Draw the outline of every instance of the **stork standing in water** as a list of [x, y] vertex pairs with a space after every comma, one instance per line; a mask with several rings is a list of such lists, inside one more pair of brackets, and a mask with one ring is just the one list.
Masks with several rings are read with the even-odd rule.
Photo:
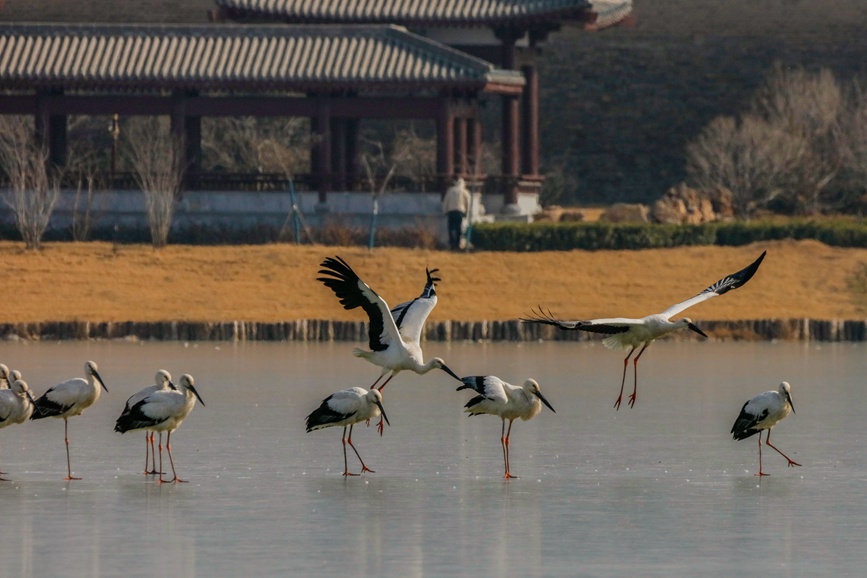
[[379, 389], [372, 388], [368, 390], [360, 387], [352, 387], [335, 393], [324, 399], [319, 407], [306, 417], [306, 429], [308, 433], [315, 430], [336, 426], [344, 426], [342, 439], [344, 458], [344, 476], [360, 475], [349, 473], [348, 468], [346, 448], [347, 442], [360, 460], [363, 472], [376, 472], [366, 466], [351, 439], [352, 431], [354, 424], [380, 416], [388, 423], [388, 419], [382, 405], [382, 395]]
[[[538, 382], [533, 379], [528, 379], [520, 386], [512, 385], [494, 376], [473, 376], [462, 378], [463, 385], [456, 390], [472, 389], [479, 394], [465, 405], [465, 412], [471, 416], [485, 414], [496, 415], [502, 419], [501, 443], [503, 451], [505, 469], [504, 478], [509, 479], [518, 477], [511, 474], [509, 454], [511, 428], [514, 420], [520, 418], [526, 421], [539, 414], [543, 404], [556, 413], [552, 406], [542, 394]], [[510, 421], [507, 432], [505, 424], [506, 420]]]
[[187, 374], [183, 374], [175, 390], [163, 390], [152, 393], [131, 407], [129, 412], [119, 417], [116, 422], [115, 430], [121, 433], [143, 429], [149, 431], [168, 432], [166, 445], [173, 474], [173, 480], [163, 480], [161, 459], [162, 453], [162, 444], [159, 445], [159, 483], [179, 482], [187, 483], [177, 476], [173, 461], [171, 442], [171, 435], [182, 423], [192, 410], [197, 400], [204, 406], [204, 402], [195, 388], [193, 376]]
[[81, 479], [72, 476], [69, 452], [68, 423], [68, 418], [79, 415], [99, 399], [101, 392], [100, 387], [108, 392], [107, 388], [99, 374], [97, 364], [93, 361], [87, 361], [84, 366], [86, 378], [75, 378], [65, 381], [50, 388], [35, 402], [35, 408], [30, 419], [35, 420], [49, 417], [62, 418], [64, 422], [64, 426], [68, 473], [66, 480], [76, 480]]
[[[31, 415], [33, 411], [35, 402], [27, 385], [23, 380], [16, 380], [9, 389], [0, 389], [0, 429], [25, 422]], [[0, 481], [9, 481], [2, 477], [3, 472], [0, 472]]]
[[[146, 387], [133, 394], [126, 402], [120, 418], [129, 414], [133, 406], [155, 392], [162, 391], [177, 390], [176, 386], [172, 383], [170, 373], [162, 369], [155, 374], [155, 385]], [[146, 457], [144, 475], [152, 475], [160, 473], [156, 468], [156, 453], [154, 445], [154, 431], [146, 431]], [[148, 471], [148, 457], [150, 453], [151, 469]], [[161, 444], [162, 432], [160, 432], [160, 446]]]
[[634, 391], [629, 397], [628, 406], [634, 406], [637, 395], [637, 367], [639, 359], [647, 347], [656, 339], [680, 329], [687, 328], [702, 336], [707, 337], [689, 318], [682, 318], [671, 322], [671, 317], [703, 301], [722, 295], [747, 283], [757, 271], [766, 253], [765, 251], [752, 264], [740, 271], [721, 279], [690, 299], [671, 306], [661, 313], [650, 315], [639, 319], [627, 318], [612, 318], [572, 321], [557, 320], [549, 311], [534, 311], [532, 317], [522, 319], [523, 322], [552, 325], [564, 330], [577, 330], [608, 335], [602, 342], [606, 347], [614, 349], [630, 349], [623, 362], [623, 372], [620, 393], [614, 405], [615, 410], [620, 408], [628, 362], [636, 348], [642, 346], [633, 361], [634, 369]]
[[[461, 380], [445, 363], [442, 358], [436, 357], [425, 363], [420, 345], [421, 333], [427, 318], [437, 303], [435, 282], [440, 280], [432, 275], [438, 270], [426, 270], [427, 280], [424, 290], [418, 298], [399, 305], [390, 311], [386, 302], [358, 276], [346, 262], [339, 257], [326, 258], [321, 264], [320, 274], [325, 276], [316, 278], [333, 291], [345, 309], [350, 310], [360, 306], [369, 316], [369, 351], [355, 348], [353, 354], [383, 368], [382, 372], [370, 388], [375, 387], [386, 374], [390, 376], [377, 388], [381, 391], [390, 380], [402, 370], [409, 370], [422, 375], [434, 369], [441, 369], [457, 380]], [[381, 435], [383, 424], [381, 420], [378, 427]]]
[[783, 453], [783, 452], [770, 443], [771, 428], [787, 416], [790, 412], [795, 413], [792, 400], [789, 383], [783, 382], [779, 384], [778, 389], [765, 392], [754, 397], [745, 403], [731, 430], [734, 440], [742, 440], [758, 433], [759, 457], [759, 471], [756, 476], [766, 476], [762, 468], [762, 450], [761, 431], [767, 429], [766, 444], [788, 460], [788, 467], [802, 466]]

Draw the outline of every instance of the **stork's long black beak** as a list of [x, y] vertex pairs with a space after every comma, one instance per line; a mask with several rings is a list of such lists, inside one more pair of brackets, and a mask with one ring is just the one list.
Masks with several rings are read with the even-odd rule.
[[790, 406], [791, 406], [793, 414], [794, 413], [796, 413], [795, 410], [792, 400], [791, 395], [787, 394], [787, 398]]
[[188, 387], [194, 394], [195, 396], [202, 405], [205, 406], [205, 404], [201, 397], [194, 386], [191, 383]]
[[169, 383], [170, 388], [175, 391], [178, 391], [178, 389], [176, 385], [170, 380]]
[[105, 391], [108, 392], [108, 390], [104, 382], [99, 374], [95, 369], [93, 372], [94, 376], [100, 384]]
[[700, 329], [694, 324], [690, 323], [686, 326], [691, 330], [706, 338], [708, 338], [708, 336]]
[[445, 365], [443, 365], [441, 369], [448, 374], [457, 380], [462, 382], [463, 383], [460, 377], [455, 374], [450, 368]]
[[34, 406], [36, 405], [36, 401], [29, 390], [26, 393], [27, 396], [30, 401]]
[[383, 418], [390, 427], [390, 423], [388, 419], [384, 409], [381, 402], [377, 401], [376, 404], [380, 410]]
[[534, 392], [535, 394], [544, 404], [546, 406], [553, 412], [556, 413], [554, 409], [548, 401], [542, 394], [540, 391], [536, 391], [538, 392]]

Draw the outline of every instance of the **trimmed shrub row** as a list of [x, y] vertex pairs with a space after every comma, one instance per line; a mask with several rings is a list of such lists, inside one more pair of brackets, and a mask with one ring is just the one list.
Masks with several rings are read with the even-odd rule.
[[759, 241], [787, 239], [814, 239], [832, 246], [849, 247], [867, 247], [867, 220], [835, 219], [831, 220], [794, 220], [783, 222], [766, 222], [762, 221], [717, 223], [698, 225], [623, 224], [601, 223], [478, 223], [473, 230], [473, 245], [477, 250], [500, 251], [615, 250], [627, 250], [705, 245], [740, 246]]

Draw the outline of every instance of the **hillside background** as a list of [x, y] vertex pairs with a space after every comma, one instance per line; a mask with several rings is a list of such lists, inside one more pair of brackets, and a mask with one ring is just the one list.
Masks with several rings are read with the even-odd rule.
[[568, 28], [552, 35], [543, 47], [540, 71], [542, 92], [541, 122], [544, 171], [561, 168], [574, 195], [559, 200], [560, 204], [599, 204], [653, 201], [684, 178], [683, 148], [715, 115], [739, 113], [775, 62], [815, 69], [826, 67], [834, 71], [840, 81], [860, 76], [867, 84], [867, 3], [863, 0], [727, 0], [634, 0], [635, 27], [621, 27], [594, 34]]
[[[559, 204], [608, 204], [619, 201], [648, 203], [684, 178], [683, 148], [715, 115], [739, 113], [776, 61], [809, 69], [830, 68], [842, 81], [867, 75], [867, 0], [634, 0], [634, 27], [617, 27], [597, 33], [567, 27], [552, 35], [543, 46], [540, 67], [542, 94], [541, 126], [543, 171], [549, 174], [563, 172], [565, 193]], [[111, 0], [32, 0], [28, 1], [0, 0], [0, 21], [43, 21], [166, 22], [207, 23], [213, 0], [139, 0], [135, 2]], [[489, 108], [488, 130], [497, 133], [496, 105]]]

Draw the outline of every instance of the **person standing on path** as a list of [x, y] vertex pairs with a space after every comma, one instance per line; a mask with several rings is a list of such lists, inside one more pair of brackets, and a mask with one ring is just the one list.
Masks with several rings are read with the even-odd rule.
[[462, 227], [463, 221], [468, 211], [471, 199], [470, 193], [466, 187], [464, 179], [459, 177], [447, 191], [443, 199], [443, 210], [447, 216], [449, 247], [453, 250], [459, 250], [462, 232]]

